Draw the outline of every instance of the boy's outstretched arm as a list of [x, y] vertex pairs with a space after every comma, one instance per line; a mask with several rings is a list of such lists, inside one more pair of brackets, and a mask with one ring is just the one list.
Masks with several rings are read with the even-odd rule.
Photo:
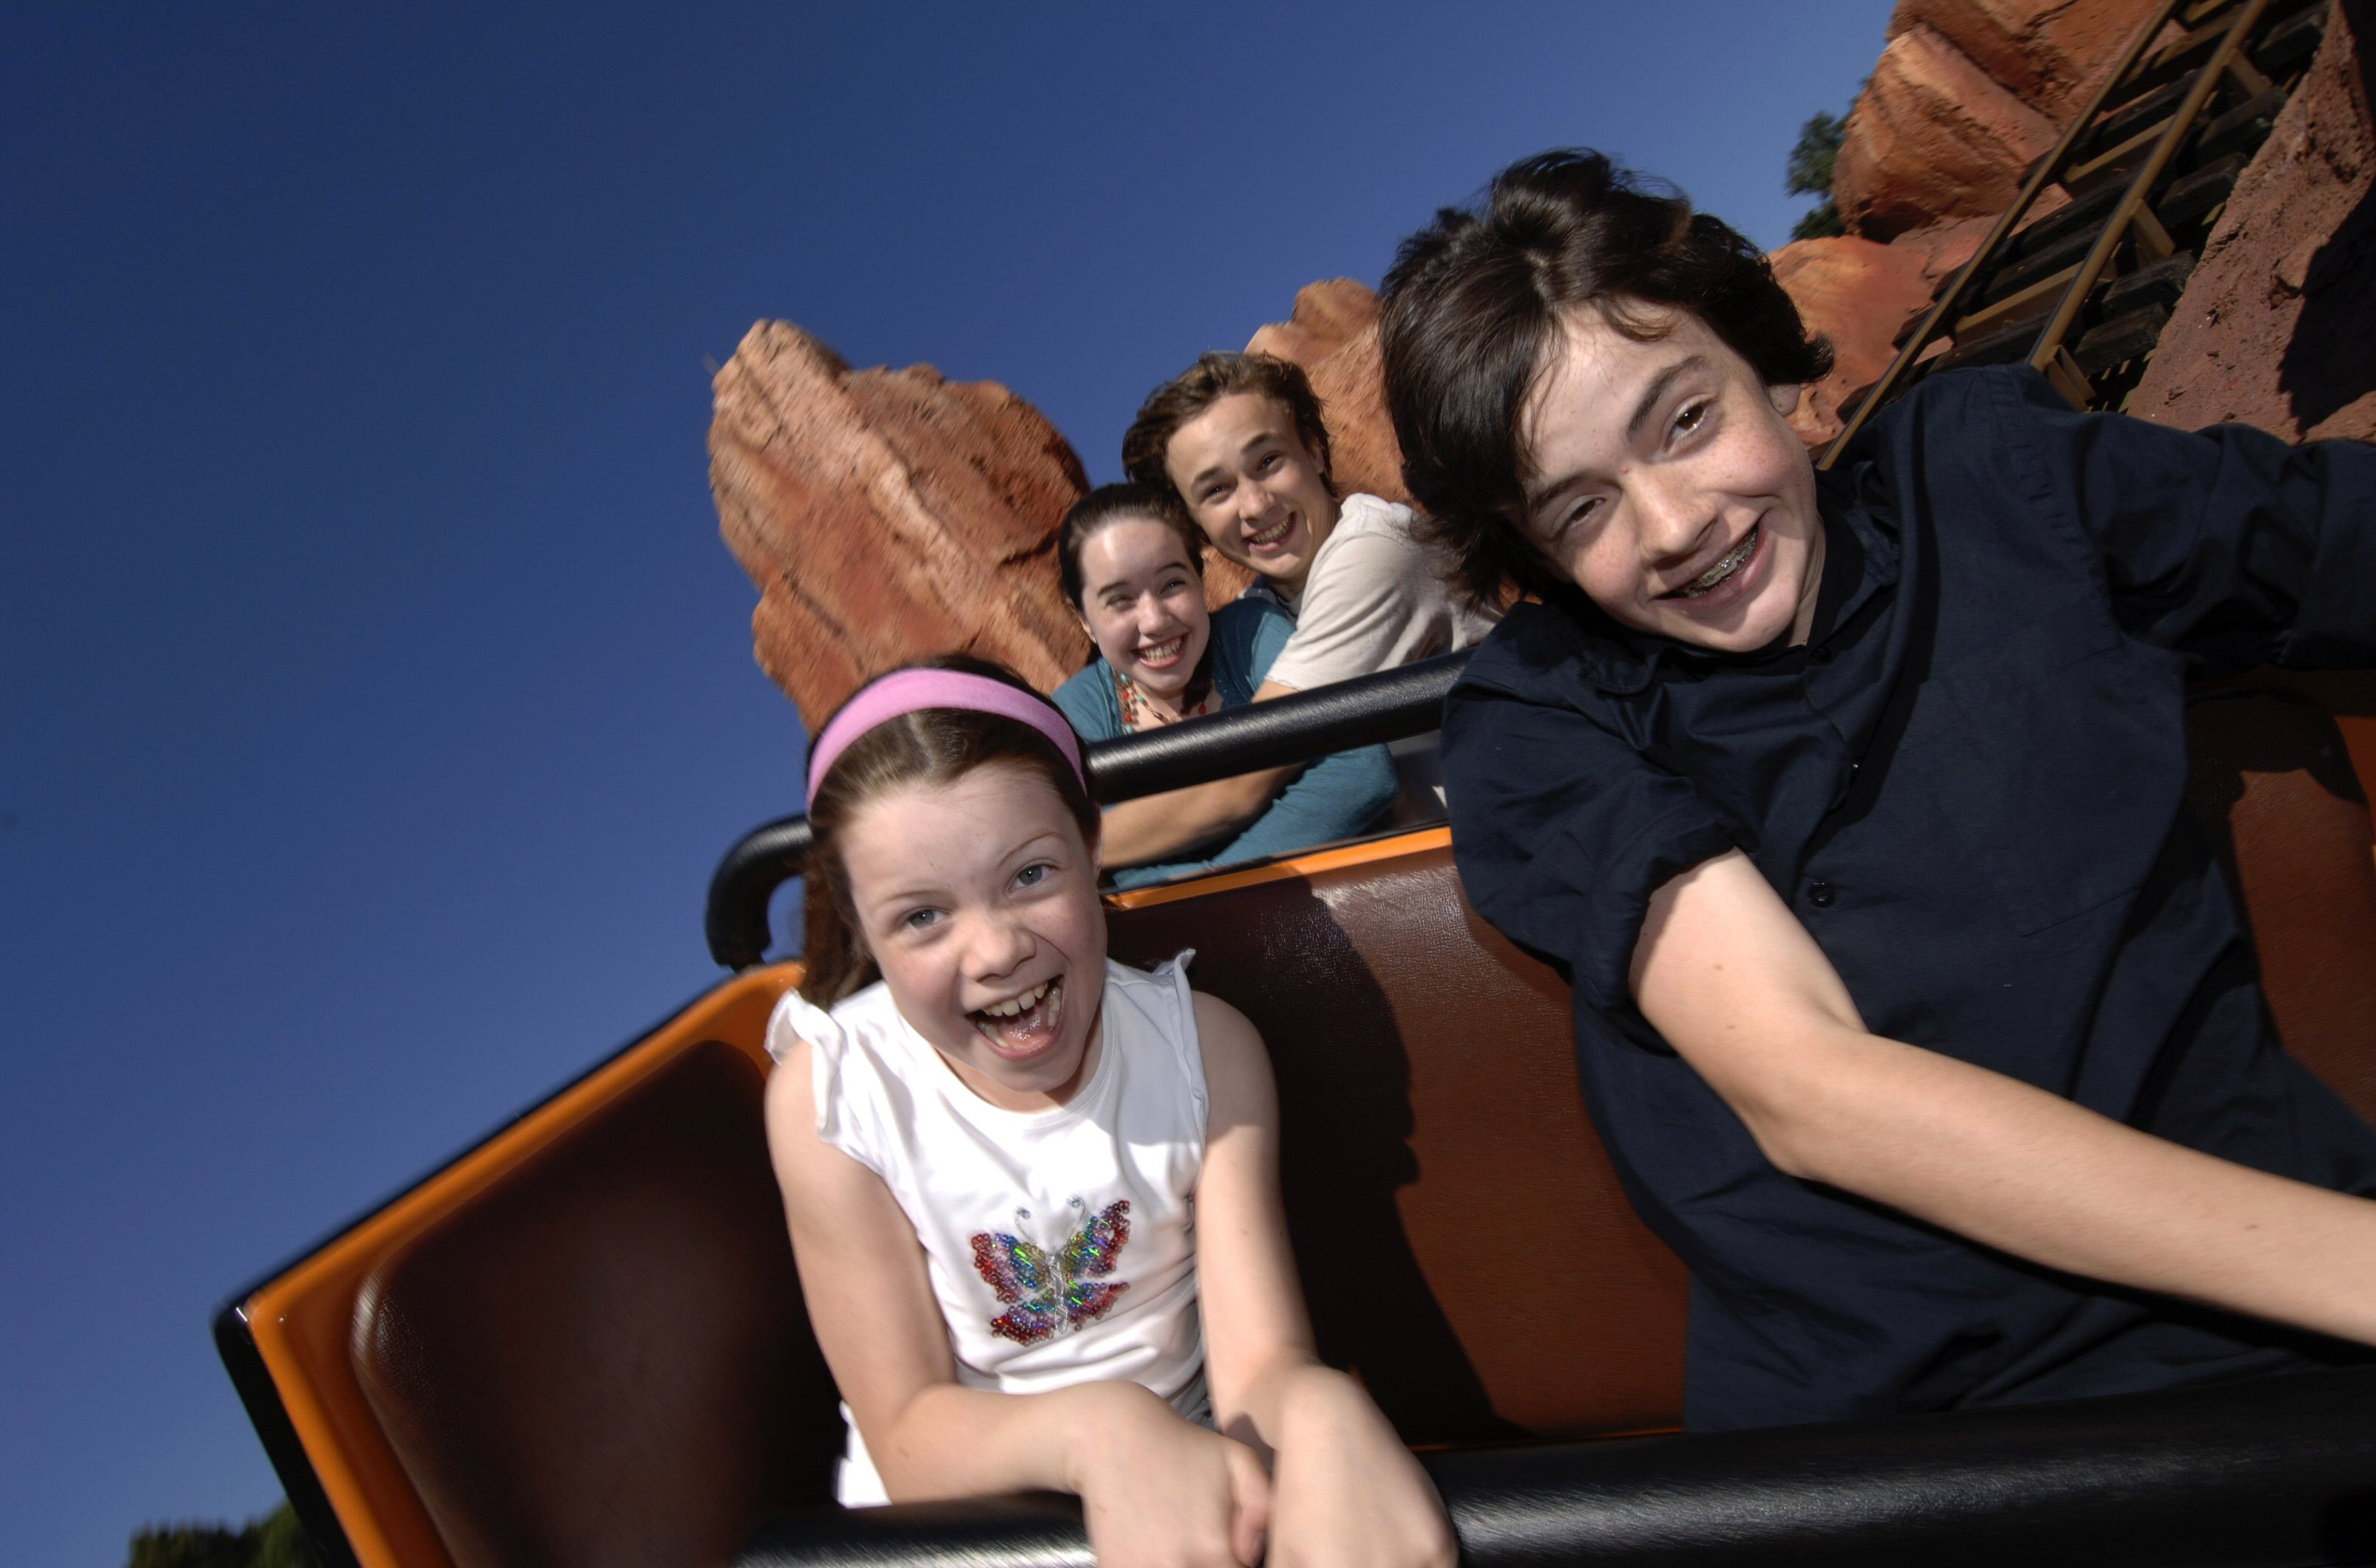
[[1257, 771], [1120, 802], [1103, 811], [1099, 847], [1101, 862], [1110, 867], [1130, 867], [1158, 861], [1244, 827], [1258, 818], [1299, 773], [1300, 766]]
[[1121, 1568], [1249, 1568], [1258, 1562], [1270, 1488], [1253, 1451], [1184, 1420], [1158, 1396], [1133, 1383], [1098, 1380], [1043, 1394], [1010, 1395], [961, 1386], [921, 1248], [905, 1214], [879, 1176], [817, 1136], [810, 1044], [802, 1040], [778, 1063], [767, 1087], [766, 1114], [770, 1153], [784, 1199], [811, 1324], [892, 1500], [901, 1502], [1039, 1490], [1070, 1491], [1081, 1495], [1098, 1562]]
[[1432, 1483], [1359, 1384], [1318, 1361], [1286, 1232], [1277, 1179], [1276, 1099], [1267, 1055], [1252, 1024], [1226, 1003], [1200, 993], [1194, 998], [1209, 1099], [1207, 1147], [1196, 1201], [1199, 1285], [1215, 1417], [1224, 1431], [1275, 1456], [1267, 1568], [1453, 1568], [1457, 1548]]
[[2251, 1170], [2146, 1134], [2045, 1091], [1976, 1065], [1869, 1033], [1829, 960], [1751, 862], [1735, 849], [1669, 880], [1651, 899], [1632, 968], [1632, 985], [1642, 1013], [1740, 1117], [1766, 1157], [1788, 1174], [1835, 1186], [2047, 1266], [2376, 1345], [2376, 1203]]

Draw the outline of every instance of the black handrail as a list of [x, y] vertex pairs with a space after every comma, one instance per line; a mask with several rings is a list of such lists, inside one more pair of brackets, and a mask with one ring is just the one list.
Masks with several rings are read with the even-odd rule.
[[[1468, 659], [1467, 651], [1190, 721], [1091, 744], [1084, 752], [1091, 792], [1099, 802], [1111, 803], [1431, 731], [1440, 726], [1442, 703]], [[771, 821], [751, 831], [729, 849], [711, 876], [705, 913], [705, 932], [714, 960], [737, 970], [762, 961], [768, 941], [767, 905], [777, 886], [801, 873], [812, 843], [806, 817], [796, 815]]]
[[[2017, 1562], [2039, 1568], [2266, 1568], [2275, 1564], [2368, 1563], [2376, 1552], [2376, 1515], [2368, 1481], [2376, 1466], [2376, 1372], [2363, 1367], [2118, 1396], [1814, 1425], [1420, 1454], [1453, 1523], [1464, 1568], [1589, 1563], [1604, 1568], [1762, 1568], [1782, 1562], [1843, 1568], [1979, 1568]], [[746, 1544], [735, 1568], [965, 1563], [971, 1568], [1089, 1568], [1092, 1560], [1075, 1498], [1040, 1493], [869, 1508], [818, 1508], [768, 1523]]]

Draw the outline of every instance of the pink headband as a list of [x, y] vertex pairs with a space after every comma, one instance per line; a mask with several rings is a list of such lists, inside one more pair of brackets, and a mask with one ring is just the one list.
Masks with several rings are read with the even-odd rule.
[[956, 671], [912, 669], [897, 671], [871, 683], [845, 704], [816, 739], [809, 755], [807, 802], [812, 810], [819, 787], [835, 762], [850, 744], [880, 724], [911, 712], [934, 708], [948, 708], [988, 713], [1023, 722], [1048, 737], [1087, 787], [1077, 738], [1061, 713], [1041, 698], [989, 677]]

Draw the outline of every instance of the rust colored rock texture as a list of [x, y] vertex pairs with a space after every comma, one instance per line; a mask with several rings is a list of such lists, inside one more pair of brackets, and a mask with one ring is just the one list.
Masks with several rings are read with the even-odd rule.
[[2156, 8], [2152, 0], [1904, 0], [1890, 24], [1892, 37], [1919, 25], [1934, 30], [2023, 101], [2045, 114], [2059, 126], [2078, 111], [2101, 73]]
[[2357, 0], [2339, 6], [2305, 79], [2240, 179], [2165, 331], [2156, 358], [2129, 402], [2131, 413], [2190, 430], [2227, 420], [2245, 422], [2294, 440], [2339, 436], [2376, 440], [2376, 125], [2370, 115], [2371, 50], [2376, 50], [2376, 4]]
[[756, 324], [715, 377], [710, 478], [725, 541], [762, 592], [753, 623], [756, 659], [814, 726], [872, 673], [933, 651], [965, 650], [1003, 661], [1045, 690], [1080, 668], [1089, 645], [1058, 588], [1052, 537], [1063, 512], [1087, 488], [1082, 464], [1060, 433], [1024, 399], [992, 382], [950, 383], [930, 366], [851, 371], [827, 345], [788, 323]]
[[1384, 400], [1378, 327], [1379, 305], [1374, 291], [1357, 281], [1341, 278], [1310, 284], [1299, 291], [1290, 320], [1261, 327], [1247, 344], [1248, 351], [1270, 353], [1296, 363], [1306, 372], [1321, 402], [1330, 439], [1334, 475], [1339, 493], [1362, 492], [1406, 503], [1409, 498], [1402, 481], [1400, 451]]
[[1842, 429], [1841, 406], [1847, 397], [1879, 378], [1895, 355], [1894, 341], [1909, 319], [1929, 307], [1932, 287], [1925, 276], [1924, 255], [1916, 249], [1849, 236], [1792, 242], [1770, 255], [1776, 279], [1797, 305], [1807, 328], [1830, 339], [1835, 359], [1832, 372], [1806, 390], [1789, 422], [1811, 448], [1825, 446]]
[[1848, 122], [1835, 166], [1834, 195], [1850, 232], [1883, 242], [1931, 225], [1994, 215], [2011, 204], [2027, 164], [2047, 150], [2135, 30], [2153, 14], [2153, 0], [1901, 0], [1889, 25], [1889, 41]]
[[1891, 39], [1850, 118], [1835, 165], [1835, 194], [1843, 220], [1853, 233], [1882, 241], [1942, 220], [2001, 211], [2013, 201], [2024, 166], [2051, 147], [2057, 134], [2052, 121], [2020, 101], [1933, 29], [1917, 24]]

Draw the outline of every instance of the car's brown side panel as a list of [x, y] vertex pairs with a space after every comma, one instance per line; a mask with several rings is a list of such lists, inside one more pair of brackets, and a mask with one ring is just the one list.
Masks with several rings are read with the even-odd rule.
[[764, 1063], [763, 1026], [777, 998], [797, 980], [796, 965], [754, 970], [727, 982], [615, 1059], [424, 1181], [248, 1296], [244, 1309], [257, 1349], [362, 1568], [447, 1568], [451, 1562], [357, 1382], [348, 1349], [357, 1294], [367, 1274], [404, 1242], [505, 1180], [516, 1168], [598, 1109], [632, 1091], [683, 1051], [707, 1039], [727, 1039]]

